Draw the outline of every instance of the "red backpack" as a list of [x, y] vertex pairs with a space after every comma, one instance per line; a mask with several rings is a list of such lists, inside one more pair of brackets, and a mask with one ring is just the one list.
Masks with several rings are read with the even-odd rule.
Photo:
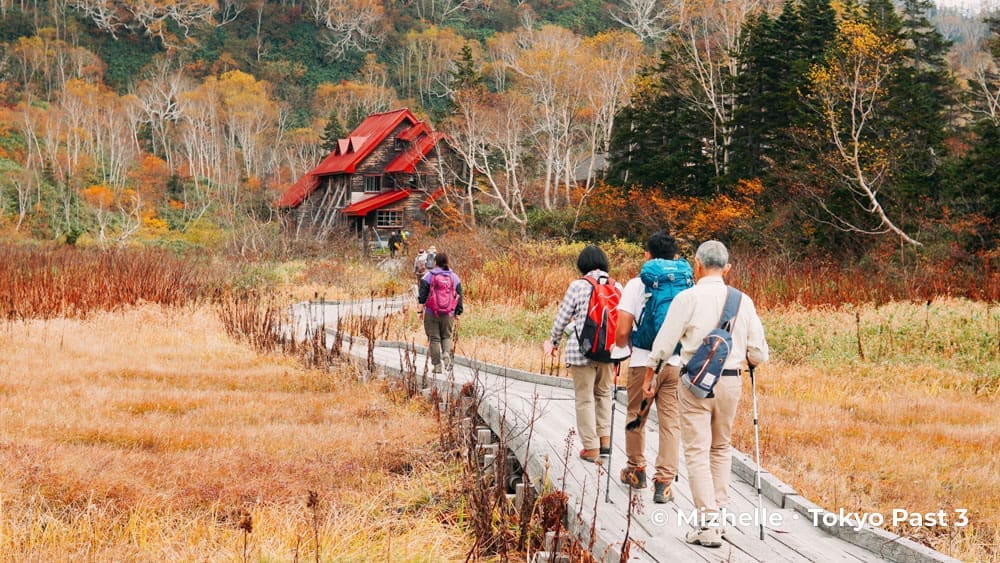
[[449, 316], [453, 314], [458, 304], [458, 294], [456, 289], [455, 279], [453, 275], [450, 271], [441, 271], [431, 274], [429, 295], [426, 304], [428, 308], [436, 317]]
[[591, 283], [592, 289], [586, 316], [582, 328], [578, 330], [577, 337], [582, 354], [587, 358], [595, 361], [607, 363], [611, 361], [611, 351], [615, 342], [615, 333], [618, 320], [618, 306], [621, 296], [621, 291], [617, 286], [614, 279], [607, 276], [602, 276], [597, 280], [585, 275], [582, 279]]

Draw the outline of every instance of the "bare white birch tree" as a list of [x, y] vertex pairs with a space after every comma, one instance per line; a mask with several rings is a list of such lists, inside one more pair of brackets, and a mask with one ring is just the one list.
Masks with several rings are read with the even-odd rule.
[[181, 94], [194, 88], [194, 82], [186, 76], [177, 60], [165, 57], [156, 60], [132, 90], [144, 115], [143, 121], [149, 129], [153, 153], [162, 156], [172, 169], [176, 164], [172, 136], [172, 131], [181, 116], [179, 98]]
[[672, 14], [673, 5], [663, 0], [624, 0], [619, 6], [610, 8], [610, 14], [612, 19], [631, 31], [643, 42], [658, 42], [666, 36], [672, 24], [673, 19]]
[[771, 9], [770, 5], [758, 0], [680, 0], [677, 6], [677, 22], [673, 40], [668, 45], [678, 60], [682, 61], [692, 85], [688, 94], [693, 105], [707, 117], [713, 125], [713, 136], [710, 145], [716, 175], [724, 175], [727, 169], [733, 133], [732, 127], [736, 98], [736, 82], [739, 72], [739, 62], [742, 44], [741, 35], [744, 24], [751, 15], [762, 9]]
[[890, 64], [898, 46], [879, 36], [865, 23], [846, 20], [840, 24], [838, 37], [823, 63], [813, 67], [808, 75], [812, 85], [811, 98], [827, 129], [827, 140], [835, 146], [837, 158], [833, 159], [833, 169], [851, 193], [852, 199], [866, 214], [875, 218], [877, 225], [874, 229], [863, 227], [830, 209], [821, 197], [819, 202], [832, 218], [833, 224], [841, 229], [868, 234], [894, 233], [907, 243], [922, 245], [898, 227], [888, 215], [879, 198], [879, 192], [892, 168], [891, 139], [870, 140], [872, 123], [887, 93], [883, 85], [890, 72]]
[[321, 40], [327, 48], [326, 55], [335, 60], [343, 59], [347, 54], [354, 51], [367, 52], [381, 45], [385, 37], [384, 8], [378, 0], [309, 0], [309, 6], [317, 22], [325, 27], [328, 31]]
[[573, 130], [579, 109], [583, 102], [586, 85], [581, 73], [580, 38], [568, 30], [555, 26], [544, 26], [537, 30], [524, 30], [496, 38], [489, 47], [497, 52], [496, 58], [504, 63], [517, 77], [517, 83], [510, 86], [528, 95], [535, 110], [531, 115], [535, 118], [533, 129], [539, 141], [537, 146], [543, 160], [542, 195], [544, 208], [551, 209], [557, 204], [558, 186], [569, 186], [573, 170], [568, 169], [568, 157], [573, 139]]

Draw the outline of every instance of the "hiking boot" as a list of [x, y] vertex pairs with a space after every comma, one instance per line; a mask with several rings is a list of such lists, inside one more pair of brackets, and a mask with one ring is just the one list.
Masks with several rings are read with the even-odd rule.
[[690, 544], [708, 547], [717, 548], [722, 546], [722, 539], [720, 529], [716, 527], [701, 527], [701, 528], [689, 531], [685, 537], [685, 541]]
[[610, 456], [611, 451], [610, 442], [610, 436], [604, 436], [600, 438], [600, 446], [599, 451], [600, 455], [605, 457]]
[[654, 480], [654, 489], [653, 502], [659, 504], [663, 504], [673, 499], [673, 496], [669, 481]]
[[591, 462], [597, 462], [600, 457], [599, 448], [593, 448], [591, 449], [584, 449], [580, 451], [580, 458], [586, 461]]
[[440, 374], [442, 373], [442, 369], [441, 364], [434, 364], [432, 369], [432, 373], [435, 374]]
[[644, 467], [630, 467], [626, 466], [621, 472], [620, 479], [622, 483], [636, 489], [644, 489], [647, 485], [646, 473]]

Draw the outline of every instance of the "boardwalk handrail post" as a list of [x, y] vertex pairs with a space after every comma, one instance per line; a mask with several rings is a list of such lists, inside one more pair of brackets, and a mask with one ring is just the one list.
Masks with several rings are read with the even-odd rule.
[[763, 515], [761, 511], [762, 506], [760, 440], [759, 435], [759, 422], [757, 396], [756, 390], [754, 366], [748, 362], [751, 385], [755, 450], [755, 484], [757, 495], [756, 518], [757, 516], [760, 533], [760, 540], [764, 541], [765, 537]]

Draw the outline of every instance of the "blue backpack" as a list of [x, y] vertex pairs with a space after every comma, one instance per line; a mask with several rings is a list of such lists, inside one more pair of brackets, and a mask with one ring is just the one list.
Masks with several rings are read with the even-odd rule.
[[738, 313], [743, 293], [731, 287], [727, 287], [727, 297], [718, 327], [711, 330], [685, 366], [680, 370], [680, 384], [698, 398], [714, 398], [714, 388], [722, 375], [724, 365], [732, 348], [731, 330], [735, 318]]
[[647, 261], [643, 266], [639, 276], [645, 287], [646, 299], [641, 313], [631, 336], [632, 346], [649, 351], [663, 322], [672, 301], [679, 292], [694, 285], [692, 268], [685, 259], [669, 260], [658, 258]]

